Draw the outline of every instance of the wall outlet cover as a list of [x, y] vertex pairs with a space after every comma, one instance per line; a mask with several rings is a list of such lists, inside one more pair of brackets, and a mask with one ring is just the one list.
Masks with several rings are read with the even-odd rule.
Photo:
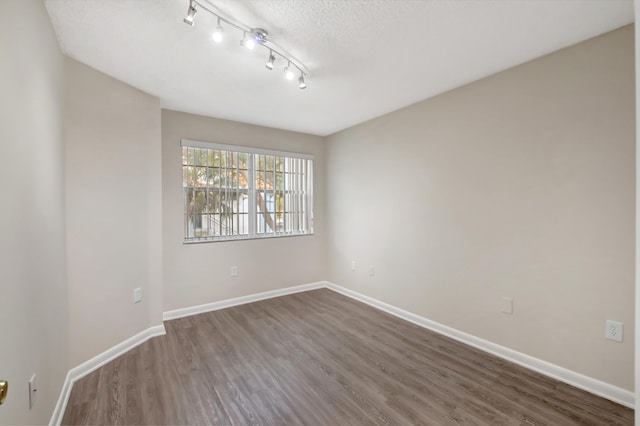
[[623, 342], [623, 323], [611, 320], [606, 320], [605, 331], [605, 337], [610, 340], [618, 342]]

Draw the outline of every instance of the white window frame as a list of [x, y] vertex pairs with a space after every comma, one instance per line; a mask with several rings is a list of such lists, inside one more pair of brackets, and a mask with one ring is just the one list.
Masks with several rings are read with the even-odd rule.
[[[314, 156], [310, 154], [259, 148], [186, 139], [181, 139], [181, 147], [200, 148], [249, 154], [248, 189], [248, 225], [249, 231], [247, 235], [214, 236], [198, 237], [189, 237], [186, 233], [186, 227], [183, 223], [183, 243], [188, 244], [227, 241], [284, 237], [310, 235], [314, 235], [313, 216], [313, 170]], [[305, 231], [275, 231], [268, 233], [259, 233], [257, 229], [257, 219], [255, 165], [255, 155], [264, 155], [306, 160], [310, 160], [306, 175], [306, 185], [303, 189], [305, 196], [307, 209], [304, 213], [309, 228]], [[183, 218], [186, 211], [186, 200], [183, 194]], [[185, 167], [181, 163], [181, 168]], [[275, 220], [275, 211], [273, 215]]]

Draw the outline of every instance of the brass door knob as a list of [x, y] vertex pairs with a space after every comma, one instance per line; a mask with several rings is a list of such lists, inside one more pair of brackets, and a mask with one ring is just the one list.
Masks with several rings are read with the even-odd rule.
[[0, 380], [0, 405], [2, 405], [5, 401], [8, 391], [8, 381], [2, 380]]

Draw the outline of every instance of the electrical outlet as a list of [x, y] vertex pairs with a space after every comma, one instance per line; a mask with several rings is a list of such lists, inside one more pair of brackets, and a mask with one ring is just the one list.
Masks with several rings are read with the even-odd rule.
[[230, 276], [233, 277], [237, 277], [238, 275], [238, 266], [231, 266], [230, 271]]
[[372, 265], [370, 265], [369, 268], [369, 276], [374, 276], [375, 274], [375, 267]]
[[29, 390], [29, 407], [31, 410], [34, 406], [36, 402], [37, 396], [37, 390], [36, 377], [35, 372], [30, 379], [28, 384]]
[[605, 337], [610, 340], [621, 342], [623, 341], [623, 324], [620, 322], [610, 320], [606, 320]]
[[351, 262], [351, 271], [356, 271], [357, 265], [356, 261], [355, 260]]
[[135, 288], [134, 290], [133, 299], [134, 303], [138, 303], [142, 301], [142, 292], [141, 288]]

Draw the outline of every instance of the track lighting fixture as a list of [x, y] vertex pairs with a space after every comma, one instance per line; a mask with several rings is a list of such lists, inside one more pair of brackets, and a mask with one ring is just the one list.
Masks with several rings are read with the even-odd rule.
[[223, 37], [223, 29], [221, 25], [220, 18], [218, 18], [217, 28], [216, 29], [212, 36], [213, 40], [217, 43], [219, 43], [222, 41]]
[[194, 19], [196, 12], [197, 14], [197, 10], [195, 7], [195, 2], [194, 0], [190, 0], [190, 2], [187, 14], [183, 20], [185, 23], [191, 26], [194, 26]]
[[231, 18], [226, 14], [220, 14], [219, 10], [212, 2], [212, 0], [189, 0], [189, 6], [187, 14], [184, 18], [184, 22], [190, 26], [194, 26], [194, 18], [197, 12], [204, 10], [217, 18], [217, 25], [215, 30], [212, 34], [213, 40], [217, 43], [223, 42], [224, 34], [222, 23], [223, 21], [228, 28], [232, 27], [242, 32], [242, 38], [239, 44], [252, 51], [257, 46], [262, 46], [269, 50], [269, 55], [265, 67], [270, 70], [274, 69], [274, 64], [278, 56], [288, 63], [284, 69], [286, 80], [294, 80], [297, 71], [300, 73], [298, 80], [300, 90], [306, 88], [305, 77], [308, 77], [308, 69], [299, 61], [291, 55], [287, 53], [280, 47], [270, 40], [268, 31], [261, 28], [251, 28]]
[[269, 57], [267, 62], [265, 66], [266, 66], [267, 69], [272, 70], [274, 67], [275, 57], [272, 50], [270, 50]]

